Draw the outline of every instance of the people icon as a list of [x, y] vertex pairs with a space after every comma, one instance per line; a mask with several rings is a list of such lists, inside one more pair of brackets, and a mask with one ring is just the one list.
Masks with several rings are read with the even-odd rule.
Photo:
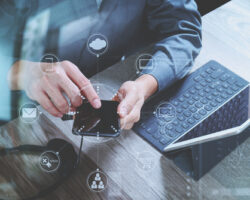
[[98, 169], [97, 170], [89, 174], [88, 179], [87, 183], [88, 183], [90, 189], [95, 192], [100, 192], [104, 190], [106, 188], [107, 184], [107, 178], [105, 174]]
[[97, 185], [96, 181], [93, 181], [91, 187], [93, 189], [97, 189]]
[[104, 189], [104, 186], [103, 181], [100, 181], [98, 187], [98, 189]]
[[101, 181], [100, 173], [96, 173], [95, 180], [97, 181]]

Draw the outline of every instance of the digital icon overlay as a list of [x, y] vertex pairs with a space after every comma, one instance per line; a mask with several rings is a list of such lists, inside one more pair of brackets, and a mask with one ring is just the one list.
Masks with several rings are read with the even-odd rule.
[[136, 61], [136, 72], [137, 74], [142, 73], [145, 69], [148, 73], [148, 71], [153, 71], [155, 67], [155, 60], [152, 55], [148, 54], [143, 54], [139, 56]]
[[19, 115], [22, 121], [27, 123], [31, 123], [35, 121], [39, 117], [40, 113], [39, 109], [37, 107], [34, 103], [27, 103], [23, 105], [22, 105], [19, 111]]
[[87, 47], [90, 53], [91, 53], [97, 56], [98, 57], [106, 52], [108, 48], [108, 42], [107, 38], [104, 35], [100, 34], [94, 34], [90, 36], [87, 42]]
[[176, 115], [176, 111], [175, 107], [171, 104], [167, 102], [162, 102], [164, 103], [159, 104], [156, 109], [154, 113], [157, 118], [164, 121], [169, 122], [171, 122], [174, 118], [175, 120]]
[[59, 59], [57, 58], [58, 57], [52, 54], [46, 54], [41, 58], [40, 62], [41, 60], [41, 63], [40, 67], [43, 73], [50, 74], [54, 72], [55, 72], [55, 68], [58, 63], [59, 63]]
[[102, 172], [98, 169], [95, 171], [90, 173], [87, 180], [87, 184], [90, 190], [94, 192], [100, 192], [106, 189], [108, 182], [107, 176]]
[[143, 152], [138, 152], [137, 155], [137, 167], [142, 170], [147, 171], [148, 171], [152, 170], [155, 166], [155, 159], [154, 155], [150, 152], [145, 151]]
[[40, 156], [39, 160], [40, 168], [44, 171], [48, 173], [55, 172], [59, 167], [61, 162], [58, 153], [51, 151], [47, 151], [43, 152]]

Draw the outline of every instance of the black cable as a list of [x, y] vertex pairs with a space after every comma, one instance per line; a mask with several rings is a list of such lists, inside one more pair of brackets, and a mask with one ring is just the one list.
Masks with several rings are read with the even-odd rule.
[[83, 136], [81, 136], [81, 141], [79, 151], [77, 160], [76, 164], [76, 168], [80, 163], [80, 160], [81, 154], [83, 143]]

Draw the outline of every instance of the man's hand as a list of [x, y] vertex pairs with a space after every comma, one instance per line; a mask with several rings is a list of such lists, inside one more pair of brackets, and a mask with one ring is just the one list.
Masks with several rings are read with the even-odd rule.
[[120, 102], [119, 106], [118, 107], [118, 112], [120, 116], [121, 120], [121, 128], [124, 129], [130, 129], [133, 127], [134, 123], [138, 122], [140, 118], [141, 109], [146, 99], [155, 93], [158, 87], [157, 81], [156, 80], [153, 76], [149, 75], [143, 75], [140, 77], [135, 81], [128, 81], [124, 83], [121, 87], [118, 92], [118, 97], [117, 97]]
[[100, 99], [92, 86], [90, 82], [80, 71], [74, 64], [68, 61], [59, 62], [54, 64], [53, 72], [44, 73], [42, 69], [46, 69], [48, 64], [49, 63], [38, 63], [26, 61], [19, 61], [14, 64], [9, 74], [9, 82], [12, 89], [17, 90], [25, 90], [25, 91], [29, 98], [36, 101], [46, 110], [52, 115], [57, 117], [61, 117], [70, 110], [69, 105], [63, 93], [65, 93], [70, 100], [72, 108], [77, 107], [82, 104], [82, 100], [81, 95], [85, 96], [94, 108], [101, 108], [101, 103]]

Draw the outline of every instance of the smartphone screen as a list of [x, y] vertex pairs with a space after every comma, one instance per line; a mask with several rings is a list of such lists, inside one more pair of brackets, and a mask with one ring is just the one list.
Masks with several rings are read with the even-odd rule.
[[117, 113], [117, 109], [119, 102], [102, 100], [102, 102], [101, 100], [102, 105], [100, 109], [96, 109], [92, 107], [90, 103], [86, 101], [83, 102], [81, 106], [77, 108], [76, 114], [72, 130], [73, 134], [80, 135], [91, 136], [110, 137], [115, 137], [119, 135], [120, 131], [120, 123], [119, 116]]

